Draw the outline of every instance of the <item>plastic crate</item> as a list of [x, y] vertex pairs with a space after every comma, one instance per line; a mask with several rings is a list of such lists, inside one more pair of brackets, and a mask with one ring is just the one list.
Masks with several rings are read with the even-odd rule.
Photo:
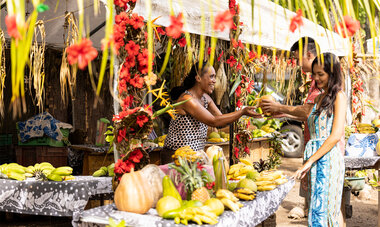
[[3, 146], [12, 145], [12, 134], [2, 134], [4, 135], [0, 135], [0, 146]]
[[63, 136], [62, 140], [60, 141], [55, 140], [50, 137], [46, 136], [41, 137], [33, 138], [30, 139], [25, 142], [18, 141], [18, 145], [23, 146], [46, 146], [59, 147], [63, 147], [67, 144], [69, 144], [68, 138], [70, 130], [71, 129], [66, 129], [60, 128], [61, 132]]

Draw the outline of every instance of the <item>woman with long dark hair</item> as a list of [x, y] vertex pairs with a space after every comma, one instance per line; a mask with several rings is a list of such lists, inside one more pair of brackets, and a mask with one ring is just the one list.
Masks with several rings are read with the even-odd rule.
[[340, 209], [343, 187], [344, 175], [345, 171], [343, 154], [340, 151], [338, 142], [344, 134], [344, 130], [347, 100], [342, 88], [343, 82], [340, 63], [336, 56], [330, 53], [325, 53], [313, 60], [312, 67], [312, 72], [317, 86], [322, 92], [316, 99], [315, 104], [307, 120], [311, 137], [310, 141], [306, 145], [304, 157], [305, 162], [303, 166], [296, 171], [294, 177], [298, 179], [303, 178], [307, 173], [308, 185], [308, 197], [309, 201], [308, 226], [340, 226], [341, 221], [343, 221]]
[[169, 127], [169, 131], [164, 144], [164, 149], [161, 153], [161, 163], [165, 164], [172, 161], [171, 157], [175, 150], [184, 146], [189, 146], [196, 151], [203, 150], [207, 134], [207, 130], [208, 126], [217, 127], [227, 126], [226, 125], [235, 121], [244, 115], [255, 117], [263, 117], [254, 111], [254, 107], [247, 107], [231, 113], [226, 114], [222, 114], [209, 95], [213, 92], [216, 81], [215, 69], [207, 62], [203, 62], [200, 68], [198, 63], [194, 64], [190, 72], [183, 82], [182, 86], [173, 88], [170, 94], [172, 100], [178, 102], [190, 99], [190, 100], [176, 108], [177, 113], [176, 118], [171, 120]]

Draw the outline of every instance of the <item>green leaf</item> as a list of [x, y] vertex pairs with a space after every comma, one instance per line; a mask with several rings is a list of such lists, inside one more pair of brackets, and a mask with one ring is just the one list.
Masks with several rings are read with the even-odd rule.
[[49, 10], [49, 6], [42, 3], [40, 3], [37, 7], [37, 12], [41, 13], [46, 11]]
[[111, 122], [106, 118], [100, 118], [99, 120], [104, 123], [110, 124], [109, 123]]
[[240, 84], [242, 80], [241, 75], [240, 75], [236, 78], [235, 82], [232, 87], [230, 92], [229, 97], [233, 96], [232, 95], [233, 93], [234, 95], [235, 91]]

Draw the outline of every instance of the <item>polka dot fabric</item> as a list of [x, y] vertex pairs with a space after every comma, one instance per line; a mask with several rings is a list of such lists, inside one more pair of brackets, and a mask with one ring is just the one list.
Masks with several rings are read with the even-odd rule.
[[[200, 122], [188, 114], [186, 115], [181, 115], [177, 114], [176, 119], [172, 119], [169, 126], [169, 132], [166, 138], [164, 146], [173, 150], [177, 150], [178, 148], [186, 146], [190, 146], [194, 151], [204, 150], [205, 140], [206, 142], [207, 132], [208, 127], [205, 123]], [[207, 99], [203, 95], [202, 100], [204, 102], [204, 106], [207, 110], [208, 106]], [[185, 91], [185, 93], [193, 96], [189, 91]]]

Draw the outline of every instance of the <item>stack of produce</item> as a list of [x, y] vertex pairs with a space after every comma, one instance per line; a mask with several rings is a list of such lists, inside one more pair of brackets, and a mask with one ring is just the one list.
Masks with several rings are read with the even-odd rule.
[[227, 175], [227, 179], [230, 180], [240, 180], [246, 177], [247, 173], [251, 172], [257, 172], [250, 162], [248, 160], [244, 159], [240, 159], [240, 162], [231, 166], [230, 167]]
[[108, 166], [107, 167], [103, 166], [99, 169], [95, 171], [92, 175], [94, 177], [103, 177], [108, 176], [113, 177], [114, 175], [114, 168], [115, 164], [113, 163]]
[[224, 206], [228, 208], [234, 212], [238, 211], [242, 206], [243, 208], [243, 204], [239, 203], [239, 199], [231, 192], [228, 190], [224, 189], [220, 189], [216, 192], [216, 196], [224, 205]]
[[7, 178], [21, 181], [26, 179], [28, 177], [35, 177], [36, 180], [43, 181], [55, 181], [72, 180], [76, 178], [70, 174], [72, 174], [72, 168], [67, 166], [55, 168], [48, 162], [43, 162], [41, 163], [37, 163], [33, 166], [24, 167], [16, 163], [4, 164], [0, 166], [1, 178]]
[[212, 132], [208, 135], [208, 137], [207, 142], [218, 143], [222, 142], [226, 142], [229, 141], [229, 134], [226, 133], [222, 131], [218, 132], [214, 132], [216, 131]]
[[375, 128], [371, 124], [359, 123], [357, 126], [357, 128], [359, 132], [359, 133], [364, 134], [371, 134], [376, 132]]
[[259, 174], [261, 175], [257, 177], [255, 182], [257, 186], [257, 190], [260, 191], [266, 191], [275, 189], [277, 186], [278, 185], [286, 183], [288, 180], [284, 175], [283, 177], [282, 171], [276, 170], [271, 170], [269, 171], [264, 171]]

